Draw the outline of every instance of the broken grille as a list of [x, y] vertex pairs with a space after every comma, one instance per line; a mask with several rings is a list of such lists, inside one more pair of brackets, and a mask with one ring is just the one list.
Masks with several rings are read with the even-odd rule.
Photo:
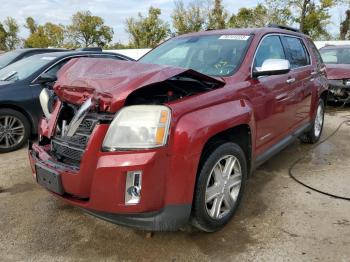
[[86, 117], [80, 125], [75, 134], [71, 137], [57, 135], [53, 138], [51, 142], [52, 148], [52, 153], [55, 158], [60, 162], [67, 164], [78, 166], [82, 158], [92, 132], [99, 120]]

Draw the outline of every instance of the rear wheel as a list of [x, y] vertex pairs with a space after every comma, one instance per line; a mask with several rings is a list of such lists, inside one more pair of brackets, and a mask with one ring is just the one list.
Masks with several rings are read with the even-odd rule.
[[318, 142], [322, 134], [324, 122], [324, 118], [325, 106], [324, 102], [321, 98], [320, 100], [317, 109], [316, 115], [311, 129], [300, 137], [300, 140], [304, 143], [314, 144], [314, 143]]
[[194, 199], [193, 218], [193, 225], [202, 230], [208, 232], [213, 232], [222, 228], [231, 219], [238, 207], [243, 193], [247, 175], [246, 159], [242, 150], [237, 144], [231, 143], [224, 143], [214, 149], [203, 162], [197, 182]]
[[4, 153], [14, 151], [22, 147], [27, 141], [29, 137], [30, 131], [30, 126], [28, 121], [26, 117], [21, 113], [17, 111], [10, 109], [0, 109], [0, 153]]

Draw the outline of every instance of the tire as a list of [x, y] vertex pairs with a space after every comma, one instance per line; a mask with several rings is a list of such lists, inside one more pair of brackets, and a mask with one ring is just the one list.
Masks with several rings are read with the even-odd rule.
[[[195, 190], [192, 214], [192, 224], [199, 229], [206, 232], [213, 232], [217, 231], [226, 225], [234, 215], [239, 205], [244, 190], [247, 177], [247, 167], [245, 154], [241, 148], [236, 143], [225, 142], [215, 148], [205, 156], [200, 167]], [[229, 163], [233, 164], [231, 171], [225, 171], [226, 165], [229, 166]], [[230, 176], [226, 175], [230, 173]], [[224, 171], [220, 173], [219, 171]]]
[[303, 143], [314, 144], [318, 142], [322, 134], [324, 122], [325, 102], [321, 99], [320, 98], [318, 105], [315, 118], [312, 125], [311, 129], [307, 132], [305, 133], [299, 138]]
[[15, 110], [9, 109], [0, 109], [0, 153], [5, 153], [14, 151], [19, 149], [23, 147], [27, 142], [30, 135], [30, 125], [27, 118], [21, 113]]

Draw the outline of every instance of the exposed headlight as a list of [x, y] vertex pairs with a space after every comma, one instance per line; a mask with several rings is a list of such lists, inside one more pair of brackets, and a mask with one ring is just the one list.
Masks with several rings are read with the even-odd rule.
[[50, 95], [47, 89], [45, 88], [43, 88], [39, 96], [39, 100], [44, 114], [47, 119], [49, 119], [51, 118], [51, 114], [49, 109], [49, 105]]
[[144, 149], [160, 147], [166, 144], [168, 135], [171, 116], [171, 112], [169, 108], [165, 106], [155, 105], [140, 105], [136, 106], [131, 106], [123, 108], [116, 116], [110, 125], [103, 143], [103, 149], [111, 151], [121, 149]]

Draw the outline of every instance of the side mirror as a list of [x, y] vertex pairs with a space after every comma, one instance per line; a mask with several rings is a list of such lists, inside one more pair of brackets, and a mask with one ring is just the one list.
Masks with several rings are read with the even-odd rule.
[[291, 68], [290, 65], [289, 61], [284, 59], [268, 59], [266, 60], [265, 60], [260, 68], [255, 68], [258, 70], [253, 72], [253, 77], [265, 76], [276, 75], [285, 74], [289, 72]]
[[38, 78], [36, 82], [40, 84], [45, 84], [52, 83], [57, 81], [57, 77], [47, 73], [42, 73], [44, 74], [41, 74]]

